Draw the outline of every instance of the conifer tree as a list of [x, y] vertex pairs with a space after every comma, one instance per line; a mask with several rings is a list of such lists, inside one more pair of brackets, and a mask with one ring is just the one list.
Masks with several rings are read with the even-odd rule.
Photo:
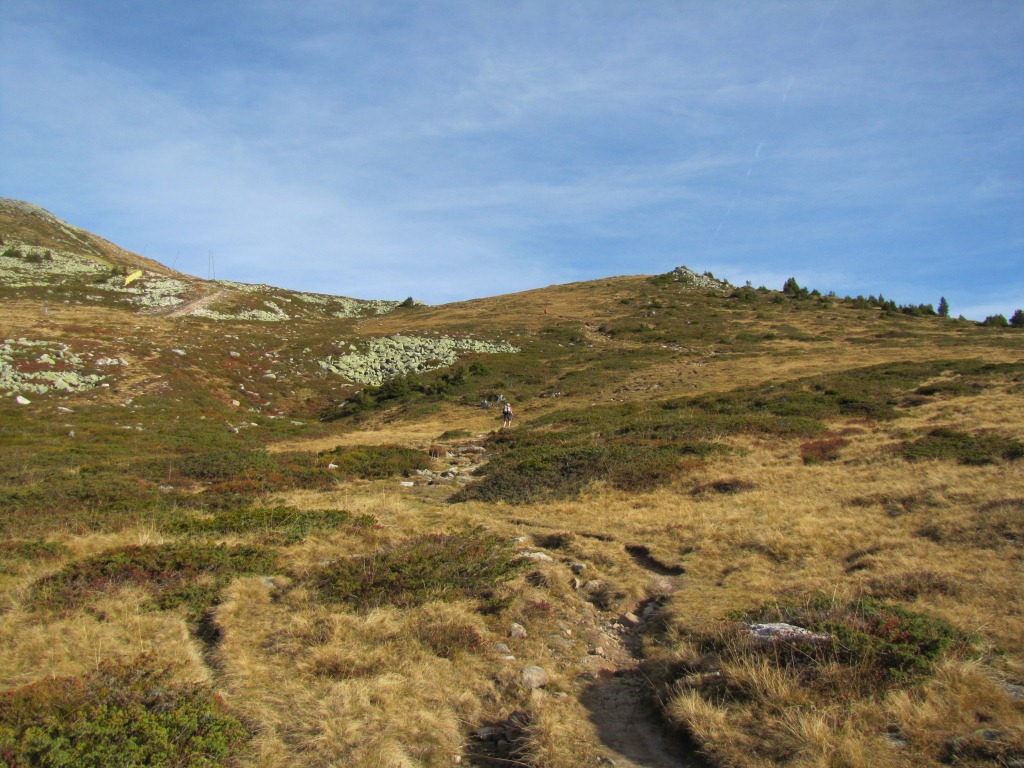
[[949, 306], [947, 300], [943, 295], [940, 299], [937, 312], [940, 317], [947, 318], [949, 317]]

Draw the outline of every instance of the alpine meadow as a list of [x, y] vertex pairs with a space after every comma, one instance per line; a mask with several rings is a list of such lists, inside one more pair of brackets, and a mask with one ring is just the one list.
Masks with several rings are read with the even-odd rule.
[[1024, 765], [1024, 314], [978, 322], [959, 318], [940, 295], [932, 305], [900, 305], [898, 296], [837, 297], [825, 286], [731, 285], [694, 265], [666, 264], [664, 274], [613, 277], [443, 305], [350, 298], [190, 276], [129, 252], [30, 203], [2, 199], [0, 214], [0, 764], [12, 766], [129, 766], [279, 768], [466, 766], [792, 768], [896, 768]]

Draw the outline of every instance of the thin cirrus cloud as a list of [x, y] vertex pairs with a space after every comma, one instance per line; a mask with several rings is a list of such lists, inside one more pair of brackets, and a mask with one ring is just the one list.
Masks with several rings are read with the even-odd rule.
[[997, 2], [961, 3], [669, 2], [465, 3], [197, 2], [130, 3], [8, 0], [0, 15], [6, 34], [0, 60], [3, 195], [24, 198], [134, 250], [204, 277], [213, 256], [219, 277], [365, 297], [458, 300], [607, 275], [664, 272], [681, 263], [728, 278], [776, 287], [788, 276], [822, 290], [932, 303], [945, 294], [955, 314], [1009, 312], [1024, 303], [1020, 264], [1024, 192], [1014, 169], [1023, 167], [1024, 6]]

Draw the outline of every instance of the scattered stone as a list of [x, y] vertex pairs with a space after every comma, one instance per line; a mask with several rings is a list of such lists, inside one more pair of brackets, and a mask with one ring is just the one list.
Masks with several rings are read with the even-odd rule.
[[233, 358], [240, 358], [241, 354], [236, 351], [229, 351], [229, 356]]
[[327, 468], [330, 470], [334, 470], [338, 469], [339, 465], [333, 463], [329, 463]]
[[512, 653], [511, 649], [507, 645], [503, 643], [497, 643], [494, 647], [495, 652], [504, 655], [508, 655]]
[[603, 647], [599, 645], [589, 649], [587, 654], [591, 655], [603, 657], [605, 656], [605, 651]]
[[473, 732], [474, 737], [481, 741], [496, 741], [500, 738], [504, 738], [506, 728], [504, 724], [499, 725], [492, 725], [480, 727]]
[[537, 562], [550, 563], [555, 562], [553, 558], [545, 553], [541, 552], [523, 552], [520, 556], [525, 559], [529, 559]]
[[1012, 698], [1019, 701], [1024, 700], [1024, 685], [1008, 682], [1004, 682], [1002, 685], [1007, 694]]
[[509, 637], [516, 638], [524, 638], [528, 636], [526, 628], [521, 624], [514, 622], [510, 626]]
[[416, 484], [412, 481], [400, 481], [399, 484], [404, 487], [414, 487], [415, 485]]
[[524, 687], [531, 691], [546, 686], [550, 681], [549, 675], [543, 668], [533, 665], [528, 665], [521, 670], [521, 676]]
[[583, 573], [587, 567], [585, 563], [575, 563], [570, 566], [573, 573], [578, 575]]
[[634, 628], [638, 627], [642, 623], [640, 618], [631, 612], [627, 612], [619, 618], [619, 622], [622, 626]]
[[907, 746], [907, 742], [899, 733], [886, 733], [882, 735], [887, 745], [894, 749], [900, 749]]
[[21, 395], [17, 395], [15, 399], [16, 403], [20, 405], [27, 405], [31, 403], [31, 401]]

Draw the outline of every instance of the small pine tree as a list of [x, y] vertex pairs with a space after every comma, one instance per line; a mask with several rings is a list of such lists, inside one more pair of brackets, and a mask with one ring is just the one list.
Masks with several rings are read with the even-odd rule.
[[1024, 310], [1020, 309], [1017, 309], [1010, 318], [1009, 325], [1015, 328], [1024, 328]]
[[797, 295], [800, 293], [801, 289], [794, 277], [790, 277], [785, 282], [782, 290], [784, 294], [793, 295]]
[[938, 306], [938, 314], [940, 317], [947, 318], [949, 317], [949, 306], [947, 301], [944, 296], [940, 298]]

